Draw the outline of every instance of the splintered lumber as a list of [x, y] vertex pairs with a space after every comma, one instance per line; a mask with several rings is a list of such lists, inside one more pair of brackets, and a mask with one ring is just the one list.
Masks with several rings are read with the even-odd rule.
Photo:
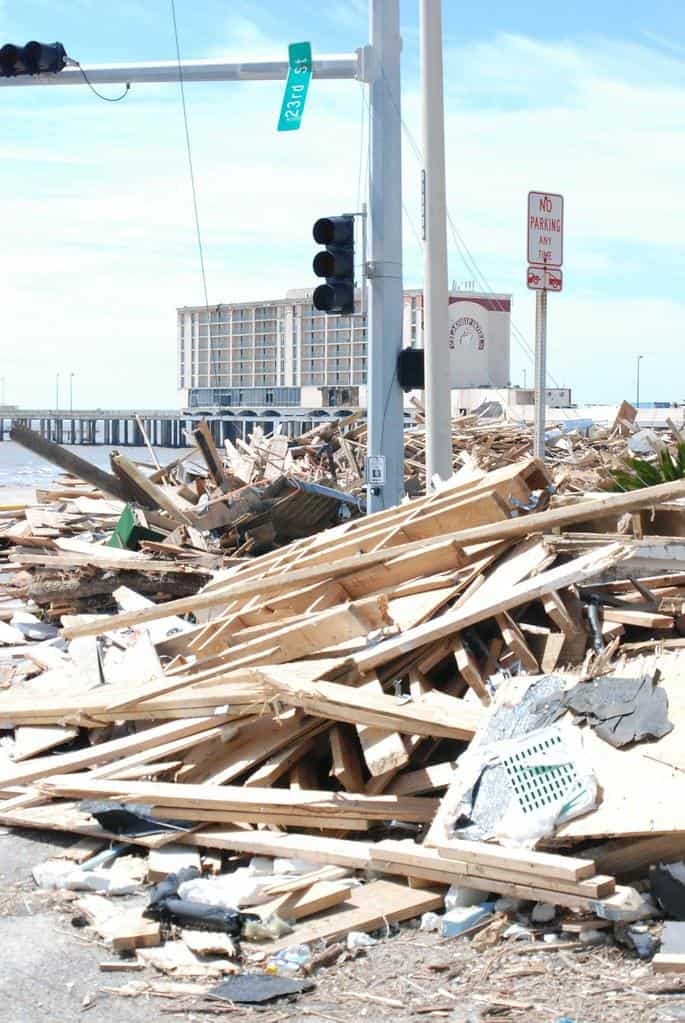
[[477, 592], [472, 602], [446, 613], [438, 618], [409, 630], [399, 636], [383, 641], [369, 651], [349, 657], [347, 664], [350, 670], [362, 674], [373, 670], [379, 665], [397, 656], [408, 653], [417, 648], [444, 638], [484, 619], [540, 597], [549, 592], [594, 576], [627, 556], [628, 550], [624, 545], [613, 543], [577, 558], [568, 563], [549, 569], [530, 579], [514, 585], [508, 593], [481, 604]]
[[413, 876], [446, 884], [457, 884], [488, 889], [493, 892], [519, 898], [546, 902], [576, 909], [593, 910], [597, 901], [611, 897], [616, 889], [614, 878], [595, 875], [592, 879], [575, 882], [568, 882], [529, 873], [501, 870], [463, 861], [454, 861], [443, 858], [435, 851], [408, 841], [385, 840], [372, 845], [370, 855], [375, 868], [384, 873], [409, 873]]
[[546, 613], [559, 630], [569, 639], [573, 639], [577, 633], [577, 628], [564, 603], [557, 591], [552, 591], [543, 598], [543, 605]]
[[[62, 633], [68, 638], [83, 635], [98, 635], [107, 630], [132, 626], [161, 617], [219, 606], [235, 597], [281, 591], [297, 585], [327, 578], [340, 578], [366, 567], [383, 563], [389, 558], [414, 551], [426, 543], [421, 539], [407, 544], [336, 560], [329, 558], [327, 562], [277, 574], [260, 576], [257, 588], [253, 577], [240, 580], [240, 572], [210, 592], [111, 617], [105, 622], [99, 621], [66, 628]], [[479, 544], [515, 538], [605, 516], [613, 516], [657, 505], [662, 502], [685, 496], [685, 479], [625, 493], [609, 494], [600, 498], [468, 529], [458, 530], [443, 537], [444, 542], [452, 541], [458, 545]], [[571, 584], [561, 578], [552, 588], [557, 590]], [[549, 590], [538, 592], [538, 597]]]
[[685, 973], [685, 954], [671, 953], [657, 953], [652, 960], [652, 965], [656, 973]]
[[139, 908], [121, 910], [112, 901], [97, 895], [88, 895], [78, 900], [75, 907], [90, 920], [94, 928], [111, 946], [114, 951], [124, 951], [161, 945], [161, 935], [160, 924], [143, 916], [143, 910]]
[[121, 501], [127, 501], [130, 496], [120, 481], [114, 476], [98, 468], [60, 445], [48, 440], [38, 433], [16, 423], [10, 431], [10, 439], [80, 479], [92, 484], [100, 490]]
[[295, 834], [263, 830], [237, 830], [213, 828], [197, 831], [183, 836], [182, 843], [207, 848], [275, 857], [300, 858], [314, 863], [339, 866], [362, 870], [370, 867], [370, 857], [371, 843], [309, 834]]
[[111, 457], [112, 465], [117, 473], [121, 474], [135, 485], [136, 489], [146, 495], [151, 506], [165, 511], [172, 519], [182, 522], [187, 525], [196, 525], [197, 515], [189, 510], [191, 506], [183, 507], [187, 503], [176, 497], [172, 497], [169, 492], [160, 485], [154, 483], [129, 460], [125, 456], [118, 454]]
[[[328, 912], [323, 918], [315, 919], [297, 928], [296, 936], [299, 943], [314, 943], [321, 940], [333, 941], [352, 931], [372, 931], [389, 924], [420, 916], [424, 913], [442, 908], [443, 902], [442, 893], [411, 888], [396, 882], [385, 880], [378, 880], [357, 888], [343, 906]], [[269, 953], [274, 953], [293, 944], [293, 935], [289, 935], [265, 946]]]
[[291, 682], [285, 674], [279, 675], [276, 666], [269, 670], [274, 695], [288, 705], [300, 707], [313, 715], [357, 724], [361, 722], [386, 730], [411, 735], [417, 734], [431, 737], [471, 739], [484, 717], [483, 708], [443, 694], [439, 704], [423, 698], [400, 704], [391, 696], [367, 692], [362, 689], [325, 681], [310, 683], [303, 681]]
[[[317, 736], [329, 727], [327, 722], [310, 721], [306, 731], [303, 729], [301, 735], [294, 741], [282, 748], [268, 759], [249, 776], [243, 783], [244, 785], [258, 787], [272, 784], [285, 774], [298, 766], [304, 756], [310, 752]], [[208, 777], [207, 782], [211, 783], [212, 779]]]
[[[366, 724], [357, 724], [356, 727], [365, 762], [372, 776], [381, 775], [389, 770], [399, 768], [407, 764], [409, 760], [409, 754], [398, 732], [391, 732]], [[377, 695], [383, 697], [383, 690], [378, 680], [372, 680], [357, 688], [357, 693]]]
[[[164, 756], [222, 732], [221, 727], [226, 719], [205, 717], [166, 723], [126, 736], [67, 753], [35, 758], [16, 767], [0, 771], [0, 787], [32, 782], [62, 772], [79, 771], [91, 765], [117, 762], [118, 768], [122, 767], [123, 758], [131, 754], [144, 753], [155, 758], [163, 749]], [[128, 759], [125, 766], [133, 766]]]
[[387, 794], [404, 795], [418, 795], [448, 787], [454, 778], [454, 773], [457, 767], [456, 762], [443, 762], [412, 771], [405, 772], [397, 776], [390, 784], [386, 790]]
[[228, 491], [231, 487], [226, 475], [222, 461], [206, 421], [202, 418], [193, 431], [193, 436], [204, 458], [211, 475], [217, 485]]
[[358, 792], [363, 790], [364, 784], [361, 769], [358, 743], [351, 728], [344, 724], [336, 724], [331, 730], [329, 736], [332, 764], [330, 773], [349, 792]]
[[15, 763], [30, 759], [41, 753], [74, 739], [78, 733], [77, 729], [58, 725], [43, 725], [41, 726], [20, 726], [15, 731], [15, 746], [13, 752], [13, 759]]
[[454, 638], [453, 651], [459, 673], [467, 684], [476, 694], [482, 702], [487, 705], [491, 701], [483, 678], [479, 670], [474, 657], [465, 647], [459, 635]]
[[43, 724], [57, 721], [89, 727], [122, 719], [135, 720], [202, 717], [227, 704], [227, 697], [231, 697], [229, 711], [220, 715], [223, 721], [260, 713], [264, 708], [266, 684], [258, 678], [251, 682], [242, 673], [240, 678], [230, 679], [230, 690], [223, 686], [192, 687], [190, 679], [183, 692], [152, 698], [129, 699], [125, 716], [118, 708], [126, 687], [103, 686], [85, 693], [52, 693], [38, 694], [35, 690], [4, 694], [0, 706], [0, 722], [10, 721], [14, 724]]
[[666, 834], [640, 839], [618, 839], [605, 842], [600, 845], [593, 847], [591, 851], [599, 870], [603, 872], [621, 877], [639, 873], [651, 864], [659, 862], [669, 863], [682, 861], [685, 856], [685, 834], [670, 835]]
[[424, 823], [431, 820], [437, 807], [437, 800], [418, 797], [375, 796], [338, 792], [238, 787], [126, 781], [94, 780], [87, 775], [54, 776], [42, 782], [43, 790], [53, 795], [68, 796], [95, 796], [127, 798], [181, 811], [185, 809], [216, 811], [228, 814], [234, 811], [259, 822], [262, 814], [272, 809], [284, 816], [291, 814], [309, 819], [314, 827], [318, 815], [338, 815], [342, 823], [348, 817], [376, 820], [398, 819], [409, 822]]
[[275, 912], [284, 921], [297, 920], [311, 916], [346, 902], [351, 898], [355, 888], [347, 881], [324, 881], [315, 882], [304, 889], [286, 893], [272, 900], [268, 903], [259, 906], [259, 914], [263, 919]]
[[503, 848], [487, 843], [450, 839], [449, 844], [437, 847], [438, 854], [446, 858], [456, 860], [520, 872], [530, 872], [533, 877], [544, 876], [574, 882], [589, 878], [596, 873], [596, 866], [593, 860], [574, 858], [569, 856], [514, 848]]
[[674, 624], [672, 616], [649, 611], [635, 610], [622, 608], [604, 607], [602, 613], [603, 621], [651, 629], [672, 629]]
[[539, 667], [537, 660], [528, 646], [522, 633], [513, 619], [505, 612], [496, 615], [496, 622], [501, 631], [505, 646], [509, 648], [515, 659], [519, 660], [526, 671], [536, 673]]
[[[248, 723], [236, 725], [237, 733], [227, 741], [227, 737], [223, 735], [217, 740], [197, 748], [196, 752], [187, 756], [188, 767], [181, 772], [177, 779], [188, 783], [201, 782], [214, 785], [226, 784], [252, 769], [254, 775], [263, 761], [270, 762], [273, 771], [273, 758], [285, 749], [307, 741], [326, 727], [320, 720], [303, 716], [299, 710], [290, 710], [275, 718], [265, 714]], [[269, 771], [263, 783], [268, 784]], [[275, 777], [279, 776], [276, 769]]]

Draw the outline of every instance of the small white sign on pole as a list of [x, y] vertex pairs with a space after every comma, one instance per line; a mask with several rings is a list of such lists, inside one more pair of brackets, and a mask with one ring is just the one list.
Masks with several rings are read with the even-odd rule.
[[385, 456], [379, 455], [372, 455], [366, 457], [366, 483], [370, 486], [383, 486], [386, 482], [386, 460]]
[[563, 263], [563, 195], [531, 191], [528, 195], [528, 264], [559, 269]]

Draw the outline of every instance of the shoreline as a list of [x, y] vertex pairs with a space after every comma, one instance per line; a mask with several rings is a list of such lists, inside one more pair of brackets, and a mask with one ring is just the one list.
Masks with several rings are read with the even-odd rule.
[[0, 482], [0, 511], [2, 511], [4, 506], [15, 504], [27, 504], [31, 505], [36, 503], [36, 487], [12, 483], [6, 483]]

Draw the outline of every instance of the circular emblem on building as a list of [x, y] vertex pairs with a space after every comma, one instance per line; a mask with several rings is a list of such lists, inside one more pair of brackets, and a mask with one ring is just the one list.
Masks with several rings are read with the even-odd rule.
[[457, 348], [465, 348], [473, 350], [485, 350], [485, 334], [481, 325], [476, 319], [470, 316], [459, 317], [452, 325], [449, 334], [449, 348], [453, 350]]

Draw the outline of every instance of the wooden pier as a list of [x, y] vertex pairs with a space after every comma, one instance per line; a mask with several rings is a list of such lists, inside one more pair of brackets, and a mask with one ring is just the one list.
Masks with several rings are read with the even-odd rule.
[[288, 408], [265, 417], [249, 410], [237, 413], [223, 412], [213, 415], [193, 414], [178, 410], [46, 410], [0, 409], [0, 441], [8, 439], [12, 425], [20, 424], [40, 433], [43, 437], [64, 445], [106, 445], [114, 448], [125, 447], [142, 447], [145, 441], [138, 421], [143, 425], [152, 446], [168, 448], [184, 448], [193, 445], [187, 438], [199, 421], [204, 418], [207, 422], [216, 443], [222, 446], [225, 439], [245, 439], [258, 424], [269, 434], [280, 423], [281, 432], [289, 436], [294, 436], [311, 428], [323, 419], [336, 418], [327, 410], [312, 411]]

